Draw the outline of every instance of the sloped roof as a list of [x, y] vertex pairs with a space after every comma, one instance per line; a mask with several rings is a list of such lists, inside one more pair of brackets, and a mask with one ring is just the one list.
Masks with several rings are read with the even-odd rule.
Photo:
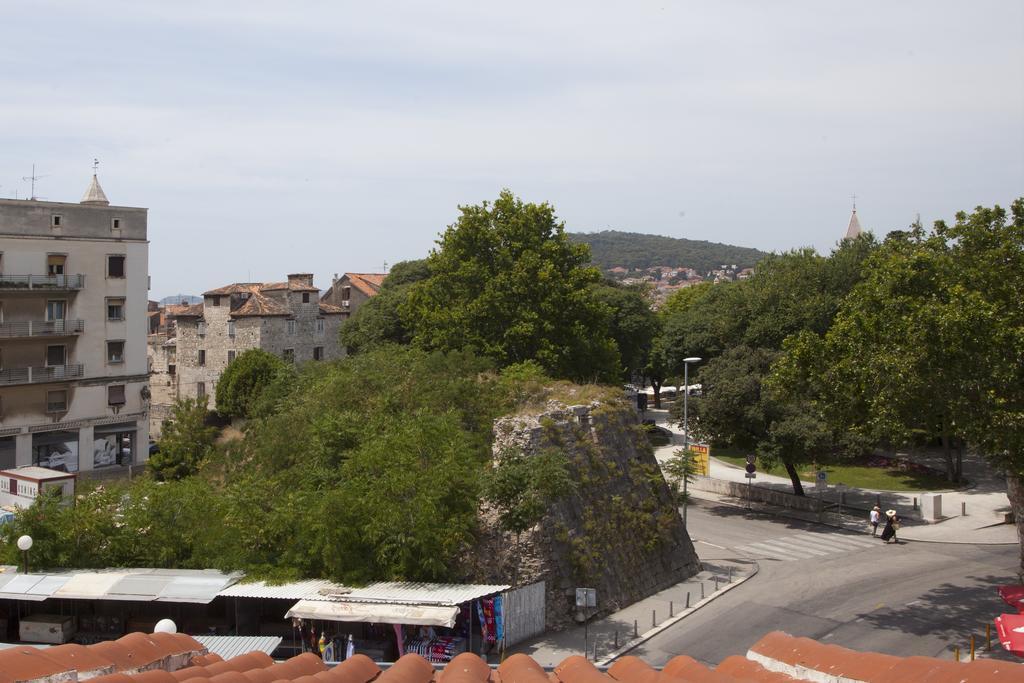
[[855, 209], [853, 209], [845, 239], [855, 239], [863, 232]]
[[[440, 670], [417, 654], [406, 654], [384, 671], [365, 655], [358, 654], [331, 668], [310, 651], [276, 664], [265, 652], [254, 651], [226, 659], [210, 652], [194, 638], [180, 634], [130, 634], [120, 639], [83, 647], [58, 647], [42, 650], [23, 645], [0, 652], [0, 681], [15, 680], [36, 683], [72, 671], [90, 675], [93, 683], [151, 683], [155, 681], [237, 680], [294, 682], [311, 680], [342, 683], [440, 683], [449, 680], [461, 683], [650, 683], [654, 681], [703, 681], [729, 683], [784, 683], [788, 681], [856, 680], [868, 683], [935, 680], [980, 683], [1023, 680], [1024, 664], [986, 659], [964, 662], [927, 657], [900, 657], [869, 652], [863, 653], [774, 631], [752, 646], [746, 657], [730, 656], [712, 668], [687, 655], [675, 656], [659, 671], [633, 655], [616, 658], [604, 673], [580, 654], [567, 657], [549, 673], [529, 655], [518, 653], [505, 658], [494, 670], [476, 654], [462, 652]], [[136, 672], [145, 670], [168, 672], [158, 675]]]
[[259, 286], [261, 291], [267, 291], [286, 290], [296, 292], [319, 292], [319, 288], [300, 282], [290, 281], [285, 282], [265, 283]]
[[94, 173], [90, 184], [80, 203], [90, 205], [108, 206], [110, 203], [100, 185], [97, 177]]
[[254, 293], [259, 291], [263, 283], [233, 283], [222, 287], [204, 292], [203, 296], [221, 296], [242, 293]]
[[320, 302], [319, 307], [321, 315], [334, 315], [343, 314], [347, 312], [340, 307], [330, 304], [324, 302]]
[[231, 317], [266, 316], [288, 316], [292, 315], [292, 311], [285, 305], [259, 292], [254, 292], [243, 305], [230, 313]]
[[[384, 273], [346, 273], [336, 283], [341, 283], [348, 277], [348, 284], [368, 296], [374, 296], [378, 293], [383, 282], [388, 275]], [[334, 284], [324, 292], [321, 298], [325, 299], [330, 297], [334, 290]]]
[[168, 319], [180, 317], [200, 317], [204, 314], [203, 304], [195, 304], [191, 305], [185, 304], [180, 305], [167, 305], [165, 308], [165, 315]]

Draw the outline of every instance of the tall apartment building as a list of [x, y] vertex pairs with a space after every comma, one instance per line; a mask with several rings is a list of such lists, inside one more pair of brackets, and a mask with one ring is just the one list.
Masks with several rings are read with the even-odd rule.
[[319, 289], [313, 285], [313, 274], [290, 274], [286, 282], [270, 283], [236, 283], [206, 292], [202, 304], [166, 308], [167, 316], [174, 319], [173, 338], [151, 338], [150, 350], [154, 384], [165, 384], [160, 396], [182, 398], [209, 395], [209, 406], [215, 408], [215, 388], [221, 374], [237, 354], [249, 349], [260, 348], [293, 363], [336, 359], [345, 355], [337, 334], [344, 314], [341, 308], [320, 301]]
[[146, 348], [148, 284], [147, 209], [110, 205], [95, 175], [81, 203], [0, 199], [0, 469], [33, 464], [71, 472], [118, 468], [145, 461], [148, 456], [148, 421], [149, 393]]

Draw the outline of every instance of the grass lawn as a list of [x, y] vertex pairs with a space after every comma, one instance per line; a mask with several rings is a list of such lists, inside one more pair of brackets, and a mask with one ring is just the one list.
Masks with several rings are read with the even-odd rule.
[[[952, 488], [951, 484], [939, 473], [928, 473], [904, 471], [893, 468], [873, 467], [852, 465], [830, 465], [822, 467], [828, 474], [829, 485], [842, 484], [856, 488], [899, 491], [932, 491]], [[746, 455], [740, 449], [726, 448], [712, 448], [712, 456], [728, 463], [742, 467], [746, 464]], [[800, 470], [801, 479], [806, 482], [812, 482], [816, 479], [812, 466], [808, 465]], [[768, 474], [789, 478], [785, 468], [780, 464], [767, 471]], [[760, 464], [758, 462], [758, 472], [764, 472]]]

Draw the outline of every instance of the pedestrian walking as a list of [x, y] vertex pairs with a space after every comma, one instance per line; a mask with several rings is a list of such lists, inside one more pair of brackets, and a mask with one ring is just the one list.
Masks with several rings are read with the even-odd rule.
[[876, 505], [870, 512], [869, 518], [869, 522], [872, 527], [872, 536], [875, 537], [877, 536], [877, 529], [880, 522], [880, 518], [881, 512], [880, 507]]
[[886, 510], [886, 523], [880, 538], [887, 544], [892, 540], [893, 542], [898, 543], [898, 539], [896, 537], [896, 531], [899, 527], [900, 518], [897, 515], [895, 510]]

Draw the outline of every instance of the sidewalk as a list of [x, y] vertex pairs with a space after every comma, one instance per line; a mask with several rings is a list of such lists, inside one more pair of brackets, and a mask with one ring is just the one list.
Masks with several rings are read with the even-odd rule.
[[[752, 509], [771, 514], [778, 514], [862, 532], [867, 528], [867, 511], [878, 502], [883, 509], [896, 509], [904, 521], [899, 537], [908, 540], [955, 543], [994, 544], [1015, 544], [1019, 542], [1015, 525], [1003, 523], [1006, 513], [1010, 511], [1005, 482], [982, 458], [972, 455], [964, 455], [964, 473], [973, 486], [961, 491], [941, 491], [943, 520], [930, 523], [924, 521], [917, 507], [924, 492], [903, 492], [845, 488], [841, 491], [832, 485], [825, 493], [818, 492], [813, 482], [802, 482], [809, 497], [821, 498], [832, 507], [822, 515], [754, 502]], [[682, 446], [682, 432], [678, 426], [669, 422], [667, 410], [648, 410], [658, 425], [673, 432], [673, 443], [655, 450], [655, 457], [661, 463]], [[745, 470], [712, 457], [710, 477], [746, 484]], [[753, 485], [792, 494], [792, 484], [789, 479], [759, 472]], [[712, 493], [691, 490], [691, 495], [697, 498], [733, 503], [747, 507], [747, 502], [737, 498], [729, 498]]]
[[690, 579], [637, 602], [600, 619], [593, 620], [585, 627], [581, 625], [563, 631], [546, 633], [537, 639], [520, 644], [510, 649], [509, 654], [518, 652], [528, 654], [542, 666], [556, 666], [569, 656], [583, 654], [585, 640], [587, 656], [590, 660], [601, 664], [619, 656], [713, 600], [746, 581], [757, 573], [757, 563], [751, 560], [703, 560], [704, 570]]

